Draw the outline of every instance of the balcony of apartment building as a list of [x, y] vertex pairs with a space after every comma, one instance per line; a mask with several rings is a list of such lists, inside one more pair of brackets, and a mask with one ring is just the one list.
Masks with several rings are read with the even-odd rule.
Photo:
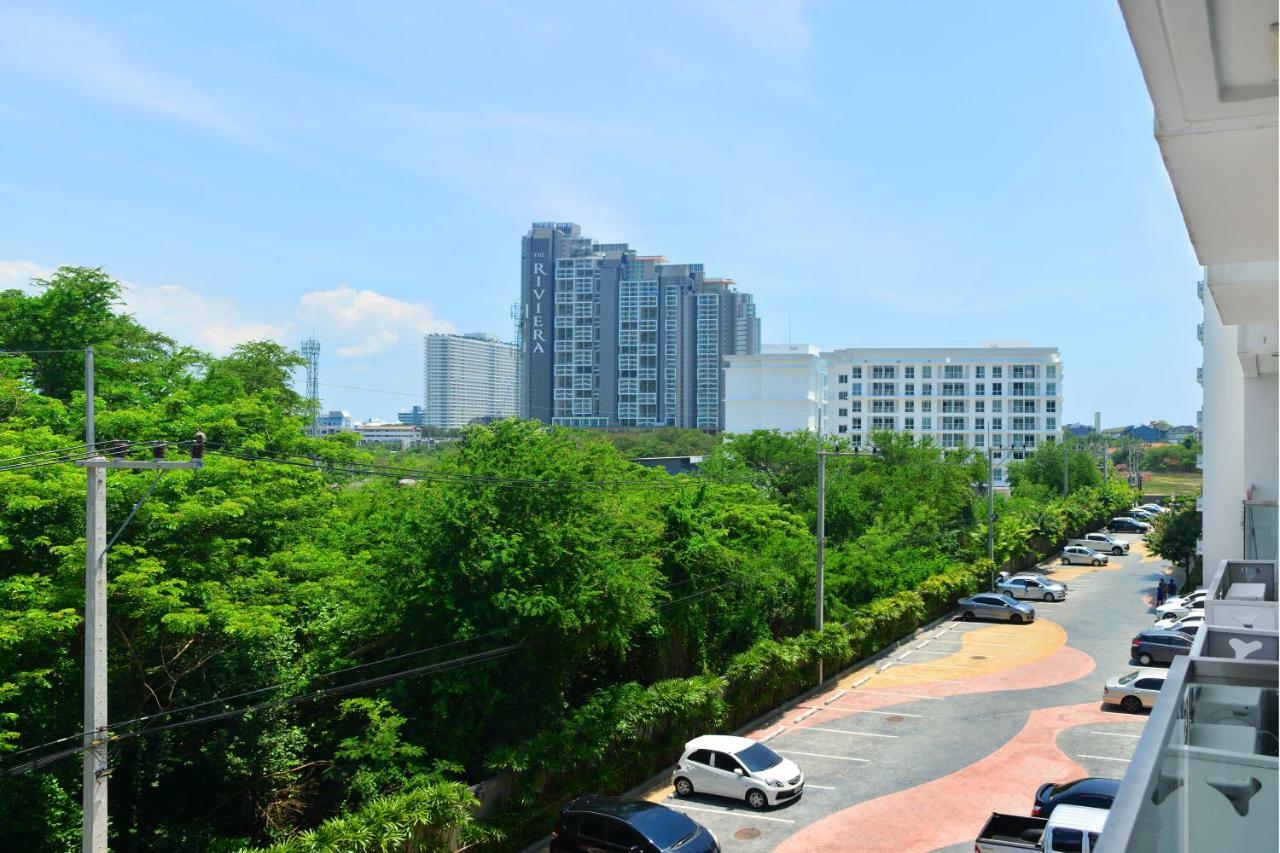
[[1277, 678], [1280, 643], [1276, 561], [1223, 560], [1213, 574], [1206, 599], [1206, 624], [1198, 633], [1190, 654], [1175, 659], [1122, 783], [1096, 850], [1162, 853], [1209, 850], [1256, 851], [1276, 849], [1280, 775]]
[[1155, 135], [1205, 280], [1196, 287], [1205, 311], [1198, 333], [1203, 345], [1203, 452], [1197, 461], [1204, 473], [1201, 508], [1204, 529], [1197, 547], [1209, 579], [1205, 622], [1188, 657], [1176, 659], [1135, 752], [1097, 849], [1101, 853], [1120, 851], [1275, 850], [1278, 845], [1278, 666], [1277, 523], [1277, 256], [1277, 8], [1271, 0], [1119, 0], [1154, 107]]

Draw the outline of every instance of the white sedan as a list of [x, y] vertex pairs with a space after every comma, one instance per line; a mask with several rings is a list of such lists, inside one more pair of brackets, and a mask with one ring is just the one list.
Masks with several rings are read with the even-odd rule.
[[1108, 680], [1104, 687], [1103, 703], [1116, 704], [1129, 713], [1136, 713], [1145, 708], [1153, 708], [1169, 671], [1165, 669], [1142, 668]]
[[745, 802], [753, 809], [761, 809], [797, 798], [803, 791], [804, 775], [795, 763], [780, 756], [764, 744], [744, 737], [720, 735], [704, 735], [689, 741], [672, 775], [672, 783], [677, 796], [688, 796], [696, 792], [722, 796]]
[[1156, 608], [1157, 620], [1170, 616], [1177, 618], [1193, 613], [1204, 613], [1205, 604], [1207, 592], [1197, 591], [1183, 598], [1175, 598]]

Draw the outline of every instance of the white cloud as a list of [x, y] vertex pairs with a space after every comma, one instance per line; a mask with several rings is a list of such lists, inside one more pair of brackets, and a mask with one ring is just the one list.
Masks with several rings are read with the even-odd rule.
[[128, 52], [70, 15], [11, 8], [0, 10], [0, 63], [17, 69], [63, 80], [94, 98], [165, 116], [180, 121], [234, 135], [244, 135], [244, 130], [228, 117], [209, 96], [179, 79], [144, 67], [129, 57]]
[[44, 266], [33, 261], [19, 260], [8, 261], [0, 259], [0, 289], [29, 289], [30, 280], [34, 278], [47, 278], [55, 272], [54, 268]]
[[269, 339], [287, 344], [292, 337], [292, 325], [261, 322], [246, 318], [240, 308], [232, 300], [205, 296], [179, 285], [145, 286], [126, 283], [125, 308], [147, 327], [163, 331], [179, 341], [220, 354], [230, 351], [235, 345], [249, 341]]
[[363, 357], [388, 350], [400, 343], [402, 335], [408, 335], [415, 341], [427, 332], [452, 332], [456, 329], [451, 323], [437, 318], [432, 307], [425, 303], [404, 301], [369, 290], [358, 290], [342, 284], [336, 289], [316, 291], [305, 294], [300, 300], [298, 318], [303, 325], [309, 324], [340, 340], [355, 340], [337, 347], [337, 354], [348, 357]]

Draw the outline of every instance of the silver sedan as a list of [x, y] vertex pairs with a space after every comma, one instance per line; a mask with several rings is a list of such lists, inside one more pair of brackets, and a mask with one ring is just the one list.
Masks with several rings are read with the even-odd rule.
[[1008, 621], [1014, 624], [1035, 621], [1035, 611], [1032, 606], [1017, 601], [1003, 593], [981, 593], [958, 601], [962, 620], [969, 621], [980, 618]]
[[1008, 578], [997, 583], [996, 588], [998, 592], [1002, 592], [1016, 599], [1040, 600], [1045, 601], [1062, 601], [1066, 599], [1068, 592], [1066, 584], [1035, 575], [1021, 574]]

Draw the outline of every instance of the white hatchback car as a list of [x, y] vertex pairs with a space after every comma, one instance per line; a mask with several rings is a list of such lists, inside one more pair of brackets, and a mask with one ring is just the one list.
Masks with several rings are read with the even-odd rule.
[[696, 792], [744, 800], [754, 809], [760, 809], [798, 798], [803, 791], [804, 775], [795, 763], [780, 756], [764, 744], [744, 737], [717, 735], [703, 735], [688, 742], [672, 776], [672, 782], [677, 796], [687, 796]]

